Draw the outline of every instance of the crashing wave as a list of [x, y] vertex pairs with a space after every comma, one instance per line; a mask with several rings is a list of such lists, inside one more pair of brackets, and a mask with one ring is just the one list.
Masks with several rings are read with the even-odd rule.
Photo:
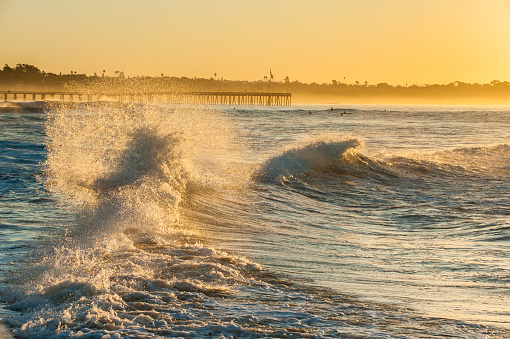
[[289, 149], [278, 155], [271, 158], [264, 163], [255, 174], [254, 177], [257, 181], [264, 182], [275, 182], [284, 181], [297, 175], [304, 174], [312, 170], [328, 167], [338, 162], [342, 156], [362, 145], [361, 141], [357, 139], [347, 139], [345, 140], [320, 140], [309, 143], [299, 147]]

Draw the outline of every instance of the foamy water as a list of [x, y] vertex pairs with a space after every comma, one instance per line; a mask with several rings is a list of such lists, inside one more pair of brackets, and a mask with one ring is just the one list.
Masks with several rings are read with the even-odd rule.
[[2, 153], [0, 157], [1, 221], [2, 316], [11, 333], [20, 338], [74, 337], [93, 338], [139, 337], [239, 337], [444, 338], [504, 338], [509, 336], [508, 253], [510, 146], [510, 111], [505, 107], [395, 106], [308, 106], [284, 108], [246, 108], [151, 105], [121, 105], [106, 103], [61, 105], [5, 103], [0, 113]]

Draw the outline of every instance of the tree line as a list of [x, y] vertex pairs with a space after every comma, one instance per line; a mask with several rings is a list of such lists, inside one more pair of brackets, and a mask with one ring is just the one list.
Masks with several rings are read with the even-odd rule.
[[510, 82], [495, 80], [485, 84], [456, 81], [448, 84], [416, 85], [392, 85], [385, 83], [371, 84], [367, 82], [350, 84], [336, 80], [326, 83], [302, 83], [296, 80], [292, 81], [287, 75], [282, 81], [274, 80], [272, 76], [256, 81], [246, 81], [218, 79], [214, 76], [210, 78], [195, 78], [166, 76], [162, 75], [157, 77], [144, 76], [126, 77], [122, 71], [115, 71], [113, 76], [107, 75], [105, 69], [100, 75], [96, 74], [89, 76], [72, 71], [64, 74], [47, 73], [32, 65], [24, 64], [17, 64], [14, 68], [6, 64], [0, 71], [0, 90], [64, 90], [68, 89], [88, 91], [199, 91], [250, 92], [292, 92], [294, 98], [319, 97], [342, 100], [351, 100], [358, 102], [382, 101], [397, 98], [404, 101], [407, 99], [417, 101], [446, 101], [454, 99], [473, 101], [492, 101], [498, 103], [510, 103]]

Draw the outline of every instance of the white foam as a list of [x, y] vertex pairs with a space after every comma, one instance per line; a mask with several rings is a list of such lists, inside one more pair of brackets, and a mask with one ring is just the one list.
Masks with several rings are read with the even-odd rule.
[[7, 328], [3, 322], [3, 321], [0, 320], [0, 339], [9, 339], [13, 338], [11, 334], [9, 329]]

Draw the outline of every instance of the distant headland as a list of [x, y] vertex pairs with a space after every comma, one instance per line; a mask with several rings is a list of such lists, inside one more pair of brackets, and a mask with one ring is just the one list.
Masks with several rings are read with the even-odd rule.
[[115, 89], [121, 91], [132, 89], [142, 89], [146, 91], [165, 91], [169, 90], [195, 92], [269, 92], [292, 93], [293, 97], [293, 103], [360, 104], [510, 104], [510, 82], [495, 80], [485, 84], [473, 83], [468, 83], [457, 81], [444, 85], [437, 84], [427, 85], [408, 84], [395, 86], [386, 83], [370, 84], [366, 82], [345, 83], [338, 80], [333, 80], [329, 83], [302, 83], [296, 80], [292, 80], [287, 76], [281, 82], [270, 77], [256, 81], [229, 80], [221, 78], [212, 77], [208, 79], [204, 78], [175, 77], [162, 74], [158, 77], [144, 76], [126, 77], [123, 71], [115, 71], [113, 75], [109, 75], [104, 69], [101, 74], [87, 75], [74, 72], [54, 74], [42, 71], [36, 66], [25, 64], [17, 64], [14, 68], [6, 64], [0, 71], [0, 91], [10, 90], [15, 91], [61, 91], [93, 89], [100, 91], [108, 89]]

